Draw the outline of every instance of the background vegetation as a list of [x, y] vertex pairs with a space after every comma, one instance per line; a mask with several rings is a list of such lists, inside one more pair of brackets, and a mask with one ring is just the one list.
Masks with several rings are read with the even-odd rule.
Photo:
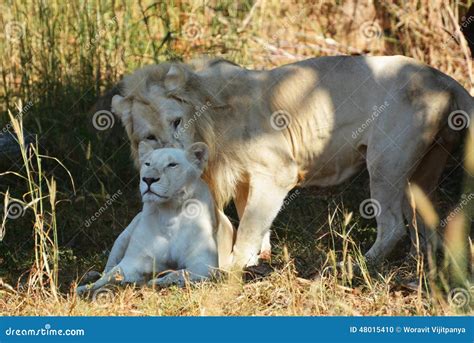
[[[367, 275], [353, 283], [347, 274], [341, 279], [321, 272], [336, 261], [366, 251], [375, 238], [375, 221], [360, 217], [359, 204], [369, 196], [367, 173], [363, 172], [343, 185], [328, 189], [296, 190], [289, 203], [273, 225], [274, 265], [278, 271], [261, 281], [244, 285], [204, 284], [192, 290], [169, 289], [158, 294], [149, 290], [124, 290], [114, 297], [106, 291], [103, 301], [88, 302], [74, 298], [72, 286], [88, 269], [101, 270], [114, 240], [139, 210], [138, 178], [130, 160], [128, 143], [119, 121], [102, 131], [94, 126], [92, 106], [100, 94], [111, 87], [125, 74], [140, 66], [172, 59], [188, 60], [203, 55], [220, 56], [250, 68], [268, 68], [314, 56], [345, 54], [383, 55], [400, 54], [414, 57], [454, 77], [469, 90], [473, 90], [474, 83], [470, 56], [459, 25], [472, 1], [410, 0], [381, 1], [361, 0], [281, 1], [277, 0], [235, 1], [220, 0], [204, 1], [69, 1], [20, 0], [2, 2], [0, 9], [0, 51], [2, 55], [0, 78], [1, 115], [0, 134], [7, 135], [15, 131], [11, 121], [23, 120], [25, 136], [35, 142], [36, 151], [25, 149], [13, 156], [0, 150], [0, 172], [11, 171], [0, 176], [0, 191], [6, 195], [4, 207], [17, 201], [23, 205], [18, 218], [8, 218], [4, 212], [0, 246], [0, 314], [171, 314], [175, 315], [196, 314], [303, 314], [325, 315], [330, 314], [453, 314], [466, 308], [449, 306], [446, 296], [449, 288], [435, 296], [422, 269], [415, 263], [395, 260], [378, 275]], [[442, 214], [455, 206], [462, 191], [463, 159], [459, 152], [452, 157], [441, 183], [438, 208]], [[235, 221], [237, 217], [231, 205], [227, 212]]]

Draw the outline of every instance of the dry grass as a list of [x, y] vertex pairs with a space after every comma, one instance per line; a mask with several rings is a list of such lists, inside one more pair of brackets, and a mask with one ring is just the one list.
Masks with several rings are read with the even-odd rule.
[[174, 316], [286, 316], [383, 315], [474, 315], [473, 311], [461, 311], [449, 305], [442, 296], [436, 298], [432, 294], [419, 296], [417, 292], [403, 287], [395, 287], [390, 277], [374, 281], [368, 286], [349, 287], [341, 285], [339, 281], [332, 276], [310, 280], [298, 278], [292, 269], [291, 264], [260, 281], [244, 284], [220, 283], [206, 283], [182, 289], [173, 288], [156, 291], [149, 289], [134, 289], [130, 287], [112, 293], [107, 291], [100, 293], [92, 301], [77, 298], [72, 291], [67, 295], [62, 295], [58, 300], [42, 296], [27, 296], [22, 292], [3, 292], [0, 297], [0, 315], [116, 315], [139, 316], [143, 315]]
[[[274, 262], [277, 268], [262, 278], [243, 282], [232, 276], [225, 280], [189, 285], [183, 288], [172, 287], [167, 289], [155, 290], [148, 288], [136, 288], [132, 286], [103, 288], [86, 298], [80, 298], [75, 293], [75, 283], [71, 284], [69, 290], [63, 293], [47, 292], [39, 285], [24, 285], [15, 289], [7, 284], [0, 284], [0, 315], [56, 315], [95, 316], [112, 315], [141, 316], [145, 315], [164, 316], [352, 316], [369, 315], [373, 316], [418, 315], [474, 315], [470, 300], [461, 307], [449, 300], [439, 283], [439, 276], [445, 277], [450, 274], [440, 269], [433, 275], [434, 270], [415, 266], [421, 262], [414, 260], [395, 267], [389, 264], [377, 272], [366, 268], [360, 250], [349, 234], [352, 214], [345, 214], [344, 226], [340, 231], [330, 219], [330, 233], [343, 239], [343, 248], [340, 254], [330, 248], [326, 261], [321, 267], [321, 273], [309, 279], [300, 277], [285, 246], [279, 260]], [[361, 268], [357, 273], [352, 269], [352, 262], [357, 262]], [[336, 267], [337, 255], [347, 264]]]
[[[373, 274], [362, 268], [362, 275], [354, 279], [352, 268], [346, 267], [338, 274], [334, 273], [336, 261], [357, 262], [374, 238], [374, 223], [365, 221], [357, 213], [358, 205], [367, 192], [367, 184], [357, 176], [356, 181], [328, 191], [302, 191], [274, 223], [274, 260], [277, 270], [262, 280], [248, 283], [206, 283], [183, 289], [154, 290], [125, 288], [114, 294], [106, 292], [92, 301], [76, 298], [73, 287], [87, 269], [102, 269], [112, 242], [139, 209], [141, 203], [136, 195], [136, 176], [128, 156], [128, 145], [118, 124], [108, 131], [98, 131], [91, 127], [91, 115], [87, 111], [100, 93], [118, 80], [120, 76], [142, 65], [175, 58], [190, 59], [203, 54], [220, 56], [252, 68], [267, 68], [314, 56], [345, 54], [387, 55], [400, 54], [415, 57], [452, 76], [471, 91], [474, 86], [471, 60], [458, 23], [472, 1], [333, 1], [286, 1], [268, 0], [246, 1], [178, 1], [170, 6], [167, 1], [73, 2], [28, 0], [0, 5], [0, 23], [11, 30], [0, 39], [0, 51], [3, 56], [0, 75], [0, 93], [4, 127], [12, 119], [19, 128], [14, 130], [22, 138], [17, 103], [31, 104], [23, 114], [25, 128], [39, 136], [34, 149], [23, 146], [20, 160], [0, 161], [0, 166], [11, 172], [0, 177], [5, 209], [12, 197], [29, 205], [24, 216], [14, 220], [2, 218], [0, 250], [0, 315], [437, 315], [474, 314], [468, 305], [460, 308], [447, 304], [447, 294], [454, 285], [450, 274], [458, 265], [459, 253], [449, 257], [440, 268], [429, 268], [418, 261], [388, 265]], [[117, 189], [124, 194], [90, 227], [84, 227], [84, 221], [92, 216]], [[445, 178], [441, 203], [455, 205], [450, 199], [458, 173]], [[69, 173], [46, 156], [58, 156], [72, 174], [77, 190], [71, 185]], [[466, 275], [462, 275], [455, 285], [468, 288]], [[465, 192], [474, 192], [472, 177], [464, 186]], [[463, 210], [472, 217], [474, 204]], [[228, 214], [235, 219], [235, 212], [228, 208]], [[7, 116], [9, 109], [15, 118]]]

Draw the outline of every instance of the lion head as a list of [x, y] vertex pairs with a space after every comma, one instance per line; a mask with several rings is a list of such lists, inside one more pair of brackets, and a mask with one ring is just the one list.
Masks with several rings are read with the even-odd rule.
[[190, 66], [180, 63], [164, 63], [160, 64], [147, 66], [136, 71], [122, 80], [119, 87], [119, 94], [113, 96], [111, 106], [112, 111], [120, 118], [130, 140], [132, 155], [136, 166], [139, 167], [139, 161], [137, 153], [138, 144], [142, 141], [147, 141], [155, 148], [169, 147], [184, 148], [197, 141], [206, 142], [209, 146], [211, 158], [214, 153], [213, 144], [214, 140], [214, 130], [211, 117], [215, 111], [220, 111], [227, 107], [214, 97], [208, 89], [205, 78], [199, 76]]
[[185, 150], [173, 148], [166, 148], [154, 150], [152, 146], [144, 141], [139, 144], [138, 154], [141, 165], [140, 174], [140, 191], [143, 202], [164, 203], [178, 199], [189, 191], [200, 177], [207, 163], [208, 157], [208, 147], [203, 143], [198, 142], [191, 145]]

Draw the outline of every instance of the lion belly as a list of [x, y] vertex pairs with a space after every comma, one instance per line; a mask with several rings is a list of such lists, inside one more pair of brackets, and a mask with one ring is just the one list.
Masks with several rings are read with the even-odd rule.
[[345, 147], [334, 154], [325, 152], [323, 156], [312, 158], [306, 161], [304, 168], [300, 169], [304, 172], [304, 177], [300, 182], [300, 186], [314, 186], [325, 187], [340, 184], [365, 168], [365, 158], [362, 151], [356, 151], [350, 147]]

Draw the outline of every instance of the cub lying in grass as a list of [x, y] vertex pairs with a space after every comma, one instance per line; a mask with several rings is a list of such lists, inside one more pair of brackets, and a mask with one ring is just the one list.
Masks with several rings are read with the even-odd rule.
[[[232, 226], [223, 213], [217, 212], [209, 188], [201, 179], [201, 175], [207, 163], [208, 157], [208, 147], [203, 143], [195, 143], [186, 150], [167, 148], [155, 150], [145, 142], [140, 142], [139, 153], [141, 166], [140, 177], [140, 188], [143, 204], [143, 209], [117, 239], [110, 254], [103, 276], [93, 284], [77, 287], [78, 294], [96, 290], [108, 284], [122, 284], [129, 283], [154, 285], [164, 287], [174, 284], [183, 286], [187, 280], [193, 282], [207, 279], [216, 268], [230, 263], [233, 232]], [[158, 277], [150, 280], [153, 275]], [[220, 255], [218, 259], [218, 244]]]

